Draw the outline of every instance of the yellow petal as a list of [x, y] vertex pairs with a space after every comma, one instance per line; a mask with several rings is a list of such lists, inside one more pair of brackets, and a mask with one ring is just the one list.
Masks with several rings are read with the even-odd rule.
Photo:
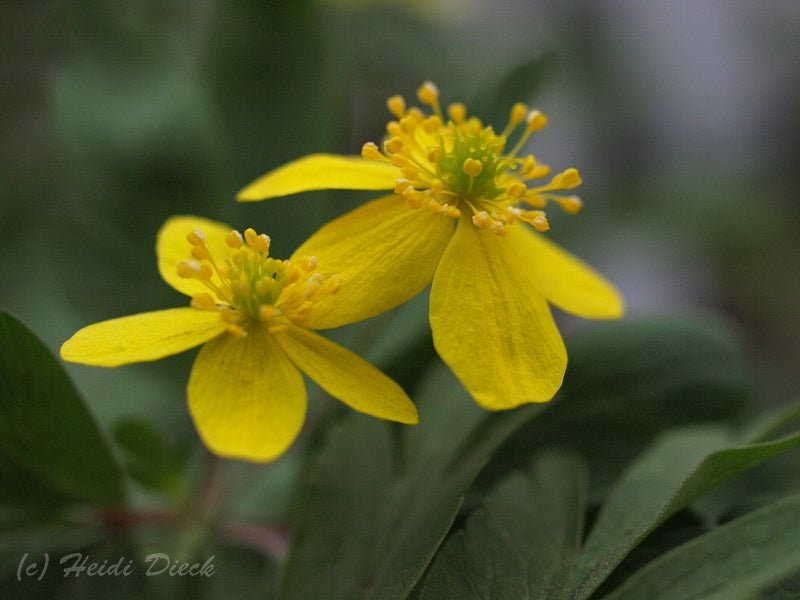
[[468, 218], [461, 218], [455, 235], [443, 256], [433, 282], [430, 301], [430, 318], [435, 347], [442, 358], [478, 403], [485, 408], [495, 410], [511, 408], [524, 403], [549, 401], [561, 385], [567, 361], [565, 349], [546, 302], [537, 289], [534, 275], [507, 239], [479, 229], [472, 225]]
[[186, 237], [191, 232], [197, 229], [203, 232], [207, 243], [212, 254], [217, 261], [228, 255], [230, 250], [225, 242], [225, 236], [233, 229], [228, 225], [200, 217], [186, 215], [172, 217], [163, 224], [157, 235], [156, 249], [159, 272], [164, 280], [172, 287], [178, 291], [189, 296], [210, 290], [196, 280], [179, 277], [176, 272], [176, 268], [179, 262], [191, 259], [191, 246]]
[[64, 360], [88, 365], [111, 367], [138, 362], [151, 361], [182, 352], [205, 342], [225, 331], [228, 325], [216, 313], [186, 307], [163, 310], [123, 317], [94, 324], [81, 329], [61, 346], [61, 355]]
[[408, 424], [417, 424], [418, 416], [415, 406], [400, 386], [369, 363], [337, 344], [307, 330], [293, 326], [289, 331], [275, 338], [297, 367], [301, 369], [323, 389], [355, 410], [380, 418]]
[[305, 418], [306, 404], [305, 386], [301, 375], [274, 340], [261, 326], [253, 326], [245, 338], [225, 334], [202, 347], [193, 367], [188, 386], [189, 408], [201, 437], [208, 448], [222, 456], [260, 462], [273, 460], [283, 454], [299, 434]]
[[264, 175], [240, 191], [237, 196], [238, 201], [257, 201], [306, 191], [328, 189], [377, 190], [394, 189], [396, 180], [401, 176], [399, 169], [391, 164], [367, 160], [357, 156], [346, 156], [323, 154], [313, 154], [298, 159], [284, 165]]
[[327, 224], [314, 234], [294, 253], [293, 258], [312, 255], [317, 257], [319, 273], [338, 274], [343, 280], [338, 293], [315, 302], [308, 325], [312, 329], [331, 328], [365, 319], [398, 306], [423, 290], [431, 281], [440, 257], [453, 233], [454, 225], [452, 218], [434, 214], [424, 209], [410, 210], [404, 200], [394, 195], [370, 202]]
[[614, 286], [586, 264], [540, 234], [521, 224], [515, 225], [509, 228], [506, 240], [530, 270], [535, 280], [537, 288], [550, 302], [567, 312], [585, 318], [618, 318], [624, 313], [624, 300]]

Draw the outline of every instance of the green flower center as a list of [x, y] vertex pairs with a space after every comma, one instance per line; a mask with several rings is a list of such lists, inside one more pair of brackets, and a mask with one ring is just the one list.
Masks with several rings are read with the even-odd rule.
[[[507, 127], [499, 134], [476, 117], [467, 117], [466, 107], [460, 103], [448, 105], [446, 122], [439, 103], [438, 88], [428, 81], [417, 90], [418, 99], [433, 110], [431, 115], [416, 107], [407, 108], [402, 96], [394, 96], [387, 101], [388, 109], [398, 118], [387, 124], [388, 137], [381, 151], [376, 144], [369, 142], [362, 149], [362, 156], [367, 159], [385, 161], [397, 167], [402, 175], [396, 181], [395, 193], [402, 196], [412, 209], [426, 207], [436, 214], [460, 218], [463, 211], [471, 215], [474, 226], [505, 236], [509, 224], [517, 220], [525, 221], [539, 231], [546, 231], [550, 227], [543, 209], [551, 201], [572, 215], [580, 210], [582, 203], [576, 196], [562, 196], [550, 193], [576, 188], [581, 182], [577, 169], [568, 169], [555, 175], [545, 185], [529, 186], [529, 181], [547, 176], [550, 172], [549, 167], [539, 164], [532, 155], [517, 156], [533, 133], [544, 128], [548, 120], [543, 114], [518, 102], [511, 110]], [[506, 152], [506, 143], [520, 125], [522, 130], [511, 149]]]
[[230, 251], [223, 257], [213, 256], [202, 232], [196, 230], [188, 234], [187, 239], [191, 245], [192, 260], [181, 261], [177, 266], [178, 276], [199, 280], [211, 292], [196, 294], [192, 300], [192, 306], [197, 309], [219, 311], [222, 319], [229, 323], [231, 333], [242, 336], [247, 334], [247, 327], [254, 322], [266, 323], [270, 334], [285, 331], [290, 323], [303, 325], [311, 312], [315, 300], [322, 295], [337, 293], [340, 283], [338, 276], [327, 277], [316, 271], [316, 258], [309, 256], [300, 261], [275, 259], [269, 256], [270, 238], [264, 234], [258, 234], [252, 229], [247, 229], [243, 236], [238, 231], [232, 230], [224, 240]]

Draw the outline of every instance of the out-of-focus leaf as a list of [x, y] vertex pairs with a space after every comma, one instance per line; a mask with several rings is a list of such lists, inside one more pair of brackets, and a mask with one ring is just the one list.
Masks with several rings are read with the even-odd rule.
[[282, 598], [406, 598], [413, 588], [453, 522], [466, 489], [500, 443], [539, 409], [535, 406], [502, 413], [487, 413], [479, 409], [464, 392], [457, 392], [457, 383], [443, 367], [433, 372], [417, 396], [420, 413], [420, 426], [400, 427], [353, 414], [332, 431], [312, 469], [283, 582]]
[[508, 119], [511, 107], [518, 102], [527, 102], [536, 94], [546, 79], [557, 67], [557, 56], [552, 53], [545, 53], [521, 62], [510, 70], [504, 73], [500, 79], [492, 85], [482, 87], [483, 94], [476, 100], [474, 114], [478, 115], [484, 122], [493, 125], [498, 132], [502, 130]]
[[606, 596], [603, 600], [686, 600], [695, 598], [699, 600], [743, 600], [755, 597], [757, 592], [800, 570], [800, 520], [800, 496], [792, 496], [719, 527], [677, 548], [655, 560], [632, 577], [618, 589]]
[[123, 451], [126, 470], [138, 482], [145, 487], [173, 495], [179, 491], [183, 483], [184, 469], [188, 456], [169, 447], [161, 434], [153, 424], [140, 418], [130, 417], [115, 424], [113, 432], [114, 440]]
[[[18, 470], [25, 471], [59, 495], [70, 499], [106, 503], [120, 502], [124, 496], [120, 471], [111, 454], [109, 447], [77, 392], [61, 366], [46, 347], [23, 325], [6, 313], [0, 313], [0, 456]], [[1, 482], [3, 487], [15, 485], [16, 479]], [[0, 475], [10, 475], [11, 470], [0, 470]]]
[[[746, 513], [790, 495], [800, 492], [800, 457], [793, 453], [779, 457], [719, 486], [692, 503], [691, 510], [703, 519], [707, 527], [715, 525], [722, 520]], [[790, 432], [790, 426], [795, 425], [800, 415], [800, 402], [769, 412], [747, 424], [740, 434], [741, 439], [752, 443], [765, 441]]]
[[588, 332], [569, 338], [567, 342], [570, 360], [563, 387], [556, 398], [534, 422], [523, 428], [510, 439], [481, 478], [485, 488], [544, 447], [564, 448], [579, 451], [587, 461], [592, 477], [592, 499], [600, 498], [626, 465], [640, 453], [663, 430], [686, 423], [730, 420], [740, 413], [750, 395], [751, 387], [746, 364], [736, 335], [717, 321], [695, 318], [657, 318], [604, 324]]
[[451, 600], [525, 598], [546, 600], [552, 596], [558, 584], [553, 578], [564, 564], [569, 562], [579, 548], [586, 508], [587, 475], [581, 461], [567, 456], [552, 454], [538, 458], [530, 471], [513, 474], [501, 482], [486, 499], [484, 507], [471, 514], [464, 529], [451, 536], [443, 546], [424, 581], [420, 594], [421, 600]]
[[724, 480], [800, 445], [800, 433], [769, 442], [742, 445], [739, 438], [726, 429], [708, 426], [681, 429], [665, 434], [642, 456], [629, 467], [611, 491], [572, 568], [565, 571], [559, 592], [554, 598], [588, 598], [632, 549], [662, 522], [701, 494], [717, 485]]

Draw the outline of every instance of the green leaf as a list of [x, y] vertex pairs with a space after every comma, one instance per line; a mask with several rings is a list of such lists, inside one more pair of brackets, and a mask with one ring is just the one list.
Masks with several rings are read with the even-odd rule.
[[588, 598], [630, 551], [647, 535], [671, 515], [706, 491], [728, 478], [800, 445], [800, 433], [773, 441], [739, 446], [735, 445], [740, 441], [730, 431], [717, 427], [695, 427], [670, 432], [660, 437], [645, 454], [629, 467], [610, 493], [574, 565], [565, 575], [559, 598]]
[[474, 102], [475, 112], [484, 122], [493, 125], [498, 132], [505, 126], [512, 106], [518, 102], [527, 102], [536, 95], [544, 82], [551, 76], [558, 66], [558, 56], [553, 53], [544, 53], [523, 61], [508, 70], [492, 85], [482, 87], [485, 92]]
[[485, 505], [471, 514], [464, 529], [449, 538], [438, 555], [421, 589], [420, 599], [435, 600], [450, 598], [454, 600], [524, 598], [545, 600], [553, 595], [559, 584], [554, 578], [559, 569], [578, 551], [582, 534], [586, 502], [587, 475], [582, 461], [565, 455], [547, 454], [537, 459], [530, 471], [514, 474], [503, 480], [485, 501]]
[[116, 423], [113, 430], [113, 438], [124, 453], [125, 467], [129, 474], [144, 487], [162, 492], [173, 497], [181, 490], [184, 481], [186, 461], [188, 457], [186, 453], [177, 452], [168, 446], [160, 432], [152, 423], [136, 417], [130, 417]]
[[[23, 473], [51, 491], [53, 495], [70, 499], [106, 503], [120, 502], [124, 497], [121, 473], [112, 456], [108, 445], [62, 367], [42, 342], [17, 320], [5, 313], [0, 313], [0, 455], [7, 466], [0, 469], [1, 487], [8, 492], [2, 495], [8, 502], [10, 493], [19, 482], [19, 475]], [[24, 503], [27, 499], [20, 495], [18, 501]]]
[[481, 478], [481, 487], [487, 488], [546, 447], [577, 450], [586, 460], [592, 474], [590, 498], [599, 500], [627, 464], [641, 453], [661, 431], [686, 423], [730, 420], [740, 413], [751, 393], [751, 383], [738, 336], [722, 323], [705, 318], [669, 318], [631, 320], [604, 324], [567, 340], [570, 361], [562, 390], [529, 427], [524, 427], [507, 442]]
[[451, 374], [440, 364], [417, 395], [421, 425], [402, 428], [353, 413], [334, 429], [313, 466], [283, 582], [282, 598], [325, 598], [329, 600], [363, 598], [405, 598], [410, 593], [454, 521], [464, 492], [499, 444], [539, 410], [534, 406], [501, 413], [488, 413], [478, 408], [465, 392], [460, 392]]
[[714, 600], [732, 600], [753, 598], [757, 592], [780, 581], [800, 569], [800, 527], [797, 522], [800, 511], [800, 494], [778, 502], [719, 527], [677, 548], [655, 560], [637, 573], [618, 589], [606, 596], [603, 600], [637, 600], [644, 598], [651, 600]]

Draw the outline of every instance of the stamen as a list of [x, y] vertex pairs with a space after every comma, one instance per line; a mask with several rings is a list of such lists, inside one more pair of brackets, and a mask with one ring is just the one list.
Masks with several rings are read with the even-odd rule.
[[404, 116], [406, 108], [406, 104], [403, 96], [399, 95], [395, 95], [387, 99], [387, 106], [390, 112], [397, 117], [400, 118]]
[[501, 136], [505, 137], [513, 131], [519, 123], [521, 123], [525, 118], [528, 112], [528, 108], [525, 104], [520, 102], [515, 104], [510, 111], [509, 121], [502, 133]]
[[205, 244], [205, 237], [201, 230], [195, 229], [187, 235], [187, 241], [194, 246], [201, 246]]
[[546, 127], [548, 120], [546, 116], [538, 110], [531, 110], [528, 114], [526, 118], [527, 122], [527, 129], [530, 131], [538, 131], [543, 129]]
[[393, 154], [401, 151], [403, 147], [403, 140], [397, 137], [393, 137], [385, 142], [384, 147], [387, 153]]
[[556, 175], [551, 182], [550, 186], [557, 186], [561, 189], [572, 189], [579, 186], [582, 182], [578, 170], [574, 168], [570, 168]]
[[216, 303], [211, 295], [207, 293], [200, 293], [196, 294], [192, 297], [191, 306], [200, 310], [216, 311], [218, 308]]
[[576, 214], [582, 209], [583, 205], [581, 200], [578, 196], [574, 196], [560, 197], [556, 197], [559, 204], [564, 211], [570, 214]]
[[[548, 192], [572, 189], [580, 184], [580, 176], [576, 169], [568, 169], [553, 177], [550, 182], [537, 187], [526, 182], [550, 175], [550, 168], [537, 162], [533, 155], [516, 158], [532, 134], [547, 126], [546, 115], [519, 102], [510, 107], [507, 125], [499, 135], [475, 116], [468, 116], [466, 106], [459, 102], [448, 104], [446, 124], [441, 112], [439, 89], [427, 80], [416, 90], [420, 104], [431, 108], [425, 112], [418, 107], [408, 107], [402, 96], [393, 96], [386, 101], [393, 118], [386, 126], [388, 136], [383, 144], [366, 143], [362, 149], [362, 156], [367, 159], [384, 161], [398, 168], [401, 176], [396, 179], [394, 193], [403, 197], [411, 209], [426, 207], [433, 213], [457, 218], [467, 206], [472, 212], [472, 221], [477, 227], [505, 236], [508, 226], [520, 219], [542, 232], [550, 229], [546, 216], [540, 209], [555, 201], [566, 213], [575, 214], [583, 206], [577, 196], [557, 197]], [[312, 296], [329, 287], [327, 283], [310, 281], [311, 270], [297, 274], [288, 267], [281, 277], [282, 297], [295, 297], [303, 293], [285, 287], [296, 281]], [[281, 307], [296, 318], [302, 313], [299, 302], [294, 299]], [[523, 128], [510, 151], [509, 138], [521, 124]], [[526, 203], [531, 210], [515, 207], [519, 203]], [[203, 258], [202, 250], [197, 250], [194, 257]]]
[[243, 238], [241, 233], [236, 230], [232, 230], [226, 235], [225, 241], [227, 246], [233, 249], [238, 249], [242, 247], [243, 243]]
[[364, 159], [371, 160], [377, 160], [386, 161], [388, 160], [379, 150], [376, 144], [372, 142], [366, 142], [362, 147], [361, 154]]
[[459, 124], [463, 123], [467, 115], [467, 111], [466, 107], [463, 103], [457, 102], [458, 103], [453, 103], [448, 106], [448, 115], [455, 124]]
[[417, 90], [417, 98], [424, 104], [431, 106], [435, 114], [441, 117], [441, 112], [438, 101], [439, 95], [439, 91], [436, 85], [429, 81], [425, 81]]

